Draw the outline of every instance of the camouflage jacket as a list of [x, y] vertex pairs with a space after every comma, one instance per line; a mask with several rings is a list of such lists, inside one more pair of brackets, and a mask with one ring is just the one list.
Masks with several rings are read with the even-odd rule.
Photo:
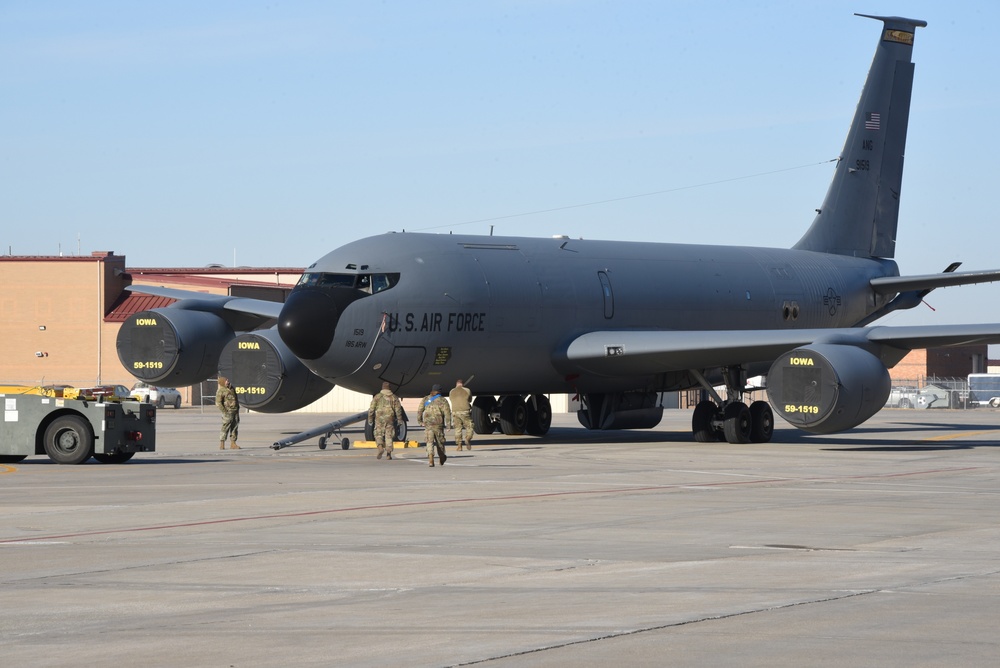
[[223, 414], [234, 414], [239, 412], [239, 403], [238, 398], [234, 390], [230, 387], [220, 386], [217, 391], [216, 400], [216, 405]]
[[398, 398], [389, 390], [382, 390], [373, 397], [368, 412], [368, 422], [386, 424], [399, 423], [403, 422], [403, 414], [401, 404]]
[[450, 425], [452, 420], [451, 409], [447, 399], [439, 394], [434, 394], [426, 397], [422, 400], [417, 415], [418, 423], [433, 427]]
[[469, 412], [471, 409], [471, 391], [464, 386], [460, 387], [456, 387], [449, 392], [450, 403], [453, 411], [458, 412]]

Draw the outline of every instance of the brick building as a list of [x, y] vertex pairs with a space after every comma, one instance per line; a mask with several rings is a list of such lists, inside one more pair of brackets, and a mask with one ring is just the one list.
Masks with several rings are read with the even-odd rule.
[[889, 371], [894, 384], [902, 384], [922, 387], [928, 378], [957, 379], [964, 379], [971, 373], [987, 373], [988, 355], [988, 346], [984, 344], [960, 347], [921, 349], [913, 350], [904, 357], [902, 361]]
[[[120, 384], [131, 387], [135, 380], [119, 361], [116, 348], [117, 334], [122, 322], [133, 313], [170, 304], [175, 300], [128, 292], [124, 289], [129, 284], [165, 286], [213, 294], [229, 294], [282, 301], [301, 275], [301, 268], [233, 268], [217, 267], [178, 269], [127, 268], [125, 256], [101, 250], [88, 256], [0, 256], [0, 369], [0, 384], [67, 384], [77, 386]], [[180, 388], [184, 403], [192, 402], [191, 388]]]

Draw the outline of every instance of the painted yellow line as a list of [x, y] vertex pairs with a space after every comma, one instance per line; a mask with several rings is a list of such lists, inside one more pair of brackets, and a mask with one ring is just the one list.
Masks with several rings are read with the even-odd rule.
[[19, 471], [16, 467], [4, 465], [0, 464], [0, 474], [13, 473]]
[[989, 430], [969, 432], [960, 432], [953, 434], [932, 437], [922, 440], [927, 441], [940, 441], [951, 440], [961, 438], [978, 436], [986, 434], [996, 433], [1000, 430]]
[[[372, 448], [373, 449], [377, 447], [377, 444], [373, 441], [363, 441], [357, 440], [353, 442], [352, 447], [358, 449]], [[418, 441], [410, 441], [405, 442], [394, 441], [394, 448], [415, 448], [419, 447]]]

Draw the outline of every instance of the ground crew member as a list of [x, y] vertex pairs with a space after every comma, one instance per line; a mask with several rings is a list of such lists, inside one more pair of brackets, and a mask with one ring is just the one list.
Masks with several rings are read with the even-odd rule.
[[239, 401], [229, 379], [219, 375], [218, 380], [218, 388], [216, 396], [216, 405], [222, 414], [222, 425], [220, 433], [220, 444], [219, 449], [225, 449], [225, 443], [228, 436], [231, 440], [230, 449], [240, 449], [237, 443], [239, 419]]
[[397, 424], [403, 423], [403, 412], [400, 401], [393, 393], [388, 382], [383, 382], [381, 391], [374, 396], [368, 411], [368, 424], [374, 426], [374, 437], [377, 447], [377, 459], [381, 459], [384, 451], [387, 456], [387, 460], [392, 460], [393, 444], [397, 429]]
[[445, 438], [444, 431], [451, 424], [452, 418], [450, 406], [447, 399], [442, 396], [440, 385], [434, 384], [431, 390], [431, 394], [423, 398], [418, 409], [417, 422], [425, 427], [428, 459], [430, 468], [434, 466], [434, 453], [436, 448], [440, 463], [443, 466], [447, 458], [445, 451]]
[[456, 386], [450, 391], [449, 396], [453, 418], [451, 426], [453, 430], [458, 452], [462, 450], [464, 446], [471, 451], [471, 441], [474, 433], [471, 415], [471, 391], [463, 385], [463, 381], [460, 379], [456, 381]]

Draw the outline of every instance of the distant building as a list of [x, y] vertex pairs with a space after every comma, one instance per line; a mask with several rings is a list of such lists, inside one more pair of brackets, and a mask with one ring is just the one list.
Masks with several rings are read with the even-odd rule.
[[986, 344], [978, 345], [944, 348], [917, 349], [910, 352], [894, 367], [889, 372], [894, 384], [903, 384], [922, 387], [927, 378], [964, 379], [971, 373], [987, 373], [988, 348]]
[[[99, 251], [86, 256], [0, 256], [0, 370], [0, 384], [66, 384], [83, 387], [101, 384], [120, 384], [131, 387], [135, 381], [118, 359], [116, 345], [118, 330], [129, 314], [168, 305], [175, 300], [129, 292], [124, 289], [129, 284], [163, 286], [200, 292], [283, 301], [302, 273], [302, 268], [230, 268], [219, 266], [203, 268], [127, 268], [126, 258], [111, 251]], [[358, 411], [368, 406], [369, 397], [335, 387], [324, 407], [325, 412]], [[185, 405], [200, 402], [200, 388], [180, 388]], [[214, 378], [204, 393], [214, 396]]]

